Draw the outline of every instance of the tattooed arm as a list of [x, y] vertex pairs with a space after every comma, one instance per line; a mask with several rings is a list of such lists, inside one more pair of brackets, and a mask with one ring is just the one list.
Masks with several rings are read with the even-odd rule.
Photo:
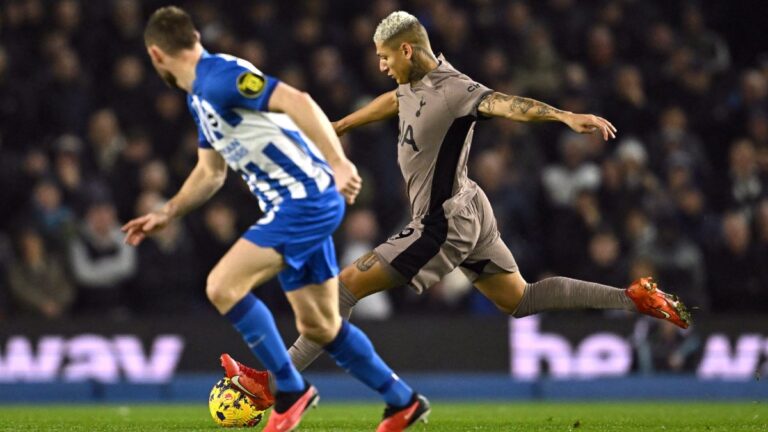
[[606, 140], [611, 137], [615, 138], [616, 129], [611, 123], [600, 117], [589, 114], [576, 114], [555, 108], [547, 104], [533, 99], [517, 96], [508, 95], [498, 92], [493, 92], [482, 98], [477, 111], [484, 115], [492, 117], [503, 117], [511, 120], [527, 122], [532, 121], [559, 121], [566, 124], [573, 130], [580, 133], [589, 133], [600, 131]]

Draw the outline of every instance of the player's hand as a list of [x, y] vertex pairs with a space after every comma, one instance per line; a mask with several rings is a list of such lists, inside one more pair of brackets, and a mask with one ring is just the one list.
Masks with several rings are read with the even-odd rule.
[[166, 212], [159, 211], [150, 213], [134, 219], [126, 223], [121, 229], [125, 234], [124, 242], [132, 246], [137, 246], [148, 236], [164, 228], [170, 221], [170, 217]]
[[362, 184], [362, 180], [357, 171], [356, 166], [350, 161], [344, 158], [344, 160], [333, 165], [332, 166], [337, 188], [341, 194], [345, 197], [348, 204], [354, 204], [356, 198], [360, 191]]
[[610, 138], [615, 138], [615, 134], [618, 130], [608, 121], [601, 117], [589, 114], [577, 114], [569, 113], [563, 118], [563, 122], [569, 126], [574, 131], [580, 133], [592, 133], [596, 131], [600, 132], [606, 141]]

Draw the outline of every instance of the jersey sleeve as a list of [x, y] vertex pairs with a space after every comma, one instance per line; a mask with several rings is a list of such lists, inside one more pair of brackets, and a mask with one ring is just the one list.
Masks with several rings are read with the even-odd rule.
[[475, 82], [465, 75], [460, 75], [445, 80], [443, 88], [443, 93], [449, 109], [457, 119], [458, 118], [467, 116], [478, 117], [478, 106], [483, 98], [493, 91], [482, 84]]
[[236, 61], [225, 61], [216, 73], [214, 79], [209, 79], [205, 93], [208, 100], [216, 103], [222, 109], [233, 109], [240, 108], [261, 111], [268, 111], [269, 100], [279, 80], [263, 73], [255, 68], [243, 66]]
[[188, 97], [187, 102], [188, 108], [194, 120], [196, 127], [198, 135], [198, 148], [211, 149], [213, 148], [210, 143], [205, 136], [203, 132], [201, 127], [201, 123], [197, 112], [192, 106], [190, 97]]

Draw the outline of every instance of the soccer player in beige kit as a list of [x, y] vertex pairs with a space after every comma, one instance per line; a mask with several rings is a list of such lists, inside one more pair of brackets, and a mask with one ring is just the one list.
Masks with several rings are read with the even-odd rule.
[[[353, 128], [399, 115], [398, 162], [405, 180], [413, 219], [402, 231], [342, 270], [340, 277], [340, 313], [347, 318], [354, 304], [365, 296], [406, 284], [421, 294], [458, 266], [472, 281], [475, 287], [502, 311], [518, 318], [549, 310], [576, 309], [619, 309], [632, 310], [667, 320], [685, 329], [690, 323], [690, 316], [685, 307], [676, 297], [663, 293], [650, 278], [641, 278], [625, 289], [561, 277], [552, 277], [529, 285], [520, 273], [511, 252], [501, 239], [489, 201], [477, 184], [467, 177], [467, 163], [475, 122], [478, 117], [497, 117], [518, 121], [560, 121], [579, 133], [601, 133], [604, 139], [615, 138], [616, 129], [610, 122], [598, 116], [566, 112], [532, 99], [495, 92], [458, 71], [441, 56], [437, 58], [432, 52], [426, 30], [413, 15], [398, 10], [387, 16], [377, 27], [374, 38], [381, 71], [397, 81], [398, 88], [380, 96], [366, 106], [333, 124], [339, 136]], [[306, 368], [322, 351], [322, 347], [300, 337], [288, 352], [299, 370]]]

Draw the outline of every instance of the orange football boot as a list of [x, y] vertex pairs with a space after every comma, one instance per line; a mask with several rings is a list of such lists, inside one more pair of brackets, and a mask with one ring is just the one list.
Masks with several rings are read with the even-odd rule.
[[[315, 387], [309, 384], [301, 396], [285, 411], [280, 413], [273, 409], [263, 432], [287, 432], [295, 430], [298, 426], [302, 418], [309, 408], [316, 407], [319, 401], [319, 396]], [[278, 398], [280, 398], [281, 393], [278, 391]]]
[[405, 408], [397, 408], [389, 406], [385, 409], [382, 421], [377, 428], [377, 432], [399, 432], [404, 430], [419, 421], [426, 423], [428, 422], [428, 417], [431, 411], [430, 404], [426, 397], [415, 393], [411, 401]]
[[668, 321], [684, 329], [688, 328], [692, 323], [692, 319], [691, 314], [679, 298], [675, 295], [666, 293], [658, 289], [657, 285], [651, 277], [645, 277], [637, 280], [630, 285], [625, 291], [628, 297], [632, 299], [639, 312], [652, 316], [656, 318]]
[[275, 401], [273, 396], [269, 388], [269, 375], [267, 371], [260, 371], [249, 367], [237, 361], [227, 354], [223, 353], [220, 358], [227, 377], [235, 387], [244, 393], [259, 410], [265, 410], [273, 405]]

